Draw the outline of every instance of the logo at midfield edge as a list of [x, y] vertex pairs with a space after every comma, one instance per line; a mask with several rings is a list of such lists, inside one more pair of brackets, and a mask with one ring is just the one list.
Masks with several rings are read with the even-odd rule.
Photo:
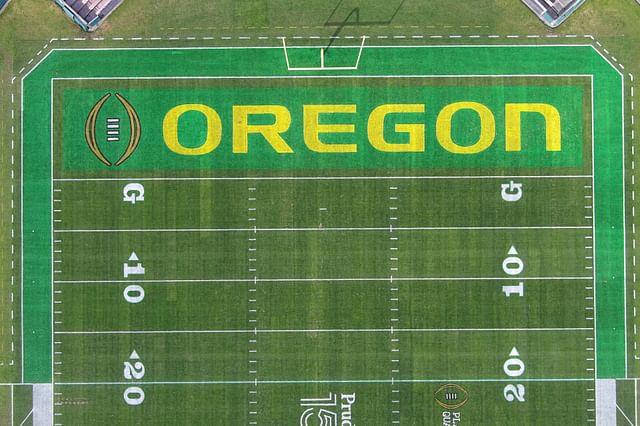
[[[98, 143], [96, 135], [97, 120], [101, 110], [105, 103], [111, 98], [112, 94], [108, 93], [99, 99], [89, 112], [85, 124], [85, 137], [89, 148], [98, 160], [109, 167], [114, 166], [118, 166], [125, 162], [135, 151], [140, 143], [141, 135], [141, 126], [138, 114], [129, 101], [119, 94], [115, 92], [116, 97], [126, 112], [129, 122], [130, 133], [129, 134], [127, 147], [120, 157], [114, 162], [108, 159], [102, 151]], [[120, 135], [120, 118], [107, 118], [107, 124], [106, 129], [108, 142], [118, 142]]]

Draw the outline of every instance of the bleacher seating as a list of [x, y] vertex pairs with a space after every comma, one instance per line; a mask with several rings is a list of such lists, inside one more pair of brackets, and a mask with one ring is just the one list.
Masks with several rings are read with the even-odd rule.
[[104, 19], [124, 1], [122, 0], [54, 0], [65, 12], [69, 17], [86, 31], [92, 31], [96, 29]]
[[0, 14], [8, 4], [10, 0], [0, 0]]

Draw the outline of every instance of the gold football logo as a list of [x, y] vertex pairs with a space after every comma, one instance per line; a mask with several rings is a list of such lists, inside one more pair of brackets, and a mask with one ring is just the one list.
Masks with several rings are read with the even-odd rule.
[[446, 410], [455, 410], [460, 408], [468, 402], [469, 396], [468, 391], [461, 386], [456, 384], [446, 384], [439, 387], [434, 394], [434, 398], [438, 405], [439, 405]]
[[122, 96], [116, 92], [115, 96], [124, 108], [128, 117], [130, 126], [130, 133], [127, 148], [116, 162], [112, 163], [103, 153], [98, 143], [96, 136], [96, 125], [98, 116], [103, 106], [113, 94], [108, 93], [101, 97], [90, 111], [85, 124], [85, 135], [88, 146], [97, 159], [107, 166], [118, 166], [125, 162], [134, 152], [137, 148], [140, 142], [141, 134], [141, 128], [140, 119], [137, 113], [130, 103]]

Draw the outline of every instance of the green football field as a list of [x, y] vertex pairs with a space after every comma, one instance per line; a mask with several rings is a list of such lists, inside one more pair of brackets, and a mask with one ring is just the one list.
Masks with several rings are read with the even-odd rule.
[[[52, 419], [55, 424], [201, 424], [216, 418], [216, 424], [312, 425], [443, 424], [595, 424], [597, 403], [606, 408], [612, 396], [597, 392], [599, 382], [630, 377], [631, 341], [627, 331], [625, 227], [624, 77], [591, 45], [376, 46], [365, 39], [328, 49], [275, 46], [264, 48], [54, 49], [22, 80], [19, 93], [22, 149], [21, 382], [52, 384]], [[618, 403], [634, 413], [634, 383], [618, 382]]]

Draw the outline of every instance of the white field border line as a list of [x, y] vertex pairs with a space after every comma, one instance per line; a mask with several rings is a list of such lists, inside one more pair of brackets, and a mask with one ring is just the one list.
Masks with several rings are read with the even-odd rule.
[[[601, 56], [605, 57], [601, 52], [597, 50], [593, 44], [589, 43], [585, 44], [573, 43], [537, 44], [499, 44], [444, 44], [422, 45], [367, 45], [364, 49], [401, 49], [446, 48], [521, 48], [525, 47], [538, 48], [561, 47], [589, 47], [594, 49]], [[150, 51], [173, 50], [282, 50], [282, 44], [277, 45], [261, 46], [185, 46], [163, 47], [124, 47], [66, 48], [51, 48], [48, 52], [59, 51], [123, 51], [127, 50], [132, 51], [138, 51], [145, 50]], [[319, 45], [299, 46], [291, 46], [287, 49], [314, 49], [325, 48], [326, 45], [317, 44]], [[342, 49], [352, 49], [360, 47], [356, 45], [349, 46], [333, 46], [333, 48]], [[617, 70], [618, 70], [608, 58], [605, 59]], [[19, 76], [25, 71], [25, 67], [18, 72]], [[26, 75], [35, 68], [33, 67], [24, 75]], [[279, 37], [273, 39], [280, 41]]]
[[[24, 212], [24, 140], [23, 136], [24, 132], [24, 81], [26, 75], [20, 79], [20, 168], [20, 251], [20, 290], [21, 294], [20, 298], [21, 330], [21, 381], [24, 382], [24, 299], [24, 228], [23, 224]], [[51, 50], [36, 64], [32, 70], [36, 68], [51, 52]]]
[[[55, 280], [54, 284], [116, 284], [155, 283], [159, 284], [166, 283], [242, 283], [253, 282], [254, 279], [241, 278], [231, 279], [150, 279], [116, 280]], [[390, 277], [363, 277], [361, 278], [258, 278], [254, 281], [265, 283], [297, 283], [308, 282], [312, 283], [323, 282], [369, 282], [378, 281], [387, 283]], [[454, 281], [508, 281], [514, 279], [509, 277], [393, 277], [394, 281], [402, 282], [423, 281], [443, 282]], [[593, 280], [593, 276], [567, 276], [565, 277], [518, 277], [519, 280], [536, 281], [558, 281]]]
[[634, 75], [628, 72], [630, 91], [631, 130], [631, 141], [630, 145], [631, 155], [631, 185], [632, 189], [631, 194], [632, 205], [631, 209], [632, 221], [632, 250], [633, 248], [632, 262], [633, 268], [632, 268], [633, 298], [633, 330], [634, 360], [640, 360], [638, 353], [637, 346], [638, 341], [637, 334], [637, 273], [635, 269], [637, 264], [636, 249], [637, 251], [636, 222], [636, 208], [635, 204], [636, 200], [636, 178], [635, 174], [636, 172], [635, 157], [636, 145], [635, 141], [636, 137], [636, 116], [635, 111], [636, 107], [635, 100], [635, 93], [636, 87], [634, 81]]
[[[627, 234], [627, 190], [626, 179], [627, 175], [626, 160], [626, 127], [625, 78], [624, 74], [616, 69], [621, 78], [621, 116], [622, 157], [621, 164], [623, 177], [622, 182], [623, 193], [622, 196], [623, 218], [623, 274], [624, 290], [623, 294], [624, 304], [624, 370], [625, 378], [628, 378], [628, 360], [629, 356], [628, 345], [628, 326], [627, 303], [627, 289], [628, 291], [627, 280], [628, 276], [627, 269], [627, 243], [628, 239]], [[595, 202], [594, 204], [594, 219], [595, 217]], [[592, 169], [594, 176], [596, 171]], [[596, 246], [594, 237], [594, 248]], [[593, 190], [595, 194], [595, 185]], [[619, 65], [624, 69], [623, 65]], [[594, 270], [594, 277], [596, 275]], [[611, 57], [615, 60], [615, 57]]]
[[[389, 232], [390, 227], [345, 227], [325, 228], [312, 227], [308, 228], [177, 228], [121, 229], [68, 229], [54, 230], [54, 233], [181, 233], [198, 232], [209, 233], [242, 232], [254, 231], [259, 232], [322, 232], [371, 231], [375, 232], [380, 231]], [[565, 230], [592, 229], [591, 225], [578, 225], [574, 226], [568, 225], [561, 225], [559, 226], [455, 226], [431, 227], [393, 227], [393, 231], [440, 231], [463, 230], [491, 231], [494, 230]]]
[[15, 106], [15, 94], [14, 81], [12, 78], [10, 90], [10, 106], [7, 110], [10, 114], [10, 130], [11, 150], [10, 158], [11, 164], [10, 169], [10, 208], [11, 220], [10, 253], [9, 259], [10, 265], [10, 281], [9, 285], [10, 303], [10, 319], [9, 323], [10, 333], [10, 356], [8, 362], [0, 361], [0, 367], [7, 366], [13, 366], [15, 363], [15, 305], [16, 307], [14, 287], [15, 289], [15, 198], [15, 187], [14, 183], [15, 177], [15, 119], [16, 115]]
[[[307, 30], [308, 29], [334, 29], [336, 26], [318, 25], [303, 25], [299, 26], [254, 26], [244, 27], [222, 26], [194, 27], [163, 27], [159, 30], [166, 31], [185, 31], [192, 30], [196, 31], [215, 30], [235, 30], [239, 31], [254, 30], [276, 30], [299, 29]], [[489, 26], [479, 25], [462, 25], [458, 26], [444, 25], [393, 25], [371, 24], [358, 24], [358, 28], [382, 28], [405, 29], [470, 29], [489, 28]]]
[[75, 182], [108, 181], [118, 182], [125, 181], [235, 181], [258, 180], [262, 181], [277, 180], [403, 180], [407, 179], [411, 180], [462, 179], [460, 180], [485, 179], [587, 179], [591, 180], [592, 175], [523, 175], [485, 176], [478, 175], [474, 176], [274, 176], [238, 177], [134, 177], [112, 178], [55, 178], [53, 182]]
[[559, 327], [555, 328], [417, 328], [413, 329], [399, 328], [384, 328], [374, 329], [370, 328], [332, 329], [253, 329], [217, 330], [115, 330], [93, 331], [58, 331], [54, 333], [57, 335], [151, 335], [180, 334], [295, 334], [318, 333], [432, 333], [463, 332], [563, 332], [592, 331], [591, 327]]
[[[439, 75], [435, 74], [404, 74], [400, 75], [388, 74], [340, 75], [326, 75], [301, 75], [245, 76], [241, 75], [231, 76], [203, 76], [199, 77], [189, 76], [177, 76], [173, 77], [159, 76], [134, 76], [124, 77], [120, 76], [116, 77], [107, 76], [95, 77], [55, 77], [51, 80], [58, 81], [113, 81], [148, 80], [150, 81], [159, 80], [250, 80], [313, 79], [374, 79], [378, 78], [387, 79], [391, 78], [406, 79], [431, 78], [460, 79], [468, 78], [479, 79], [483, 78], [487, 79], [496, 78], [538, 78], [579, 77], [590, 78], [593, 74], [464, 74], [443, 74]], [[87, 49], [71, 49], [74, 51]]]
[[[597, 329], [596, 325], [597, 321], [596, 284], [596, 226], [597, 222], [596, 218], [595, 173], [595, 104], [594, 79], [592, 75], [590, 84], [591, 98], [591, 186], [592, 226], [591, 237], [592, 247], [591, 251], [592, 255], [592, 272], [593, 276], [591, 284], [591, 295], [593, 302], [593, 339], [592, 343], [593, 349], [593, 378], [594, 382], [592, 387], [594, 396], [590, 398], [590, 388], [588, 388], [586, 405], [587, 409], [587, 417], [588, 421], [595, 421], [596, 412], [596, 388], [595, 383], [597, 379], [597, 365], [598, 361], [597, 354]], [[591, 356], [587, 342], [586, 348], [587, 356], [586, 354], [587, 361]], [[594, 417], [591, 417], [592, 413]]]
[[[603, 53], [599, 51], [596, 47], [591, 44], [585, 45], [581, 45], [561, 44], [558, 46], [590, 46], [602, 57], [611, 64], [614, 69], [619, 72], [615, 66], [605, 57]], [[22, 80], [36, 68], [53, 50], [49, 50], [45, 56], [32, 67], [25, 76], [22, 77]], [[520, 45], [512, 45], [509, 47], [523, 47], [527, 45], [518, 44]], [[538, 35], [526, 36], [529, 38], [536, 38], [541, 37]], [[591, 39], [591, 40], [595, 41], [594, 37], [590, 35], [583, 36]], [[38, 57], [47, 46], [46, 44], [42, 49], [39, 53], [38, 51]], [[21, 126], [23, 129], [24, 123], [23, 125], [22, 113], [21, 115]], [[23, 67], [19, 72], [19, 76], [23, 72], [25, 68]], [[489, 38], [498, 38], [501, 36], [497, 35], [498, 36], [489, 36]], [[489, 45], [486, 47], [497, 47], [500, 45]], [[23, 252], [24, 248], [21, 242], [21, 255]], [[535, 47], [544, 46], [546, 45], [528, 45]], [[555, 37], [558, 35], [547, 35], [547, 37]], [[613, 57], [612, 59], [622, 67], [622, 64], [619, 64]], [[21, 277], [23, 274], [23, 269], [21, 265]], [[471, 47], [478, 47], [482, 45], [480, 45], [468, 46]], [[55, 39], [51, 39], [49, 43], [57, 40]], [[15, 75], [12, 79], [12, 84], [16, 77]], [[397, 48], [401, 46], [399, 46], [387, 46]], [[21, 155], [21, 165], [22, 165], [23, 159]], [[422, 47], [434, 47], [432, 46], [419, 46]], [[595, 42], [600, 46], [602, 46], [599, 42]], [[21, 201], [23, 197], [21, 190]], [[21, 202], [21, 212], [23, 207]], [[21, 177], [22, 175], [22, 167], [21, 168]], [[406, 46], [409, 47], [416, 47], [414, 46]], [[33, 58], [30, 62], [29, 63], [33, 62]], [[456, 47], [452, 45], [451, 47]], [[594, 327], [595, 330], [595, 324]]]
[[[254, 384], [254, 380], [239, 380], [233, 381], [217, 380], [210, 381], [157, 381], [113, 382], [61, 382], [57, 384], [60, 386], [113, 386], [130, 385], [134, 384], [139, 386], [160, 385], [231, 385], [236, 384], [241, 385]], [[300, 384], [390, 384], [392, 379], [328, 379], [326, 380], [258, 380], [258, 385], [277, 385]], [[476, 379], [438, 378], [432, 379], [396, 379], [394, 383], [494, 383], [513, 382], [512, 378], [480, 378]], [[593, 381], [593, 378], [518, 378], [518, 382], [586, 382]]]
[[[55, 224], [54, 217], [54, 192], [55, 188], [53, 180], [54, 175], [53, 170], [54, 146], [53, 140], [54, 136], [54, 107], [54, 95], [53, 84], [50, 83], [50, 135], [50, 174], [51, 184], [49, 197], [49, 208], [51, 233], [50, 238], [50, 250], [49, 269], [51, 276], [50, 294], [51, 298], [50, 305], [50, 316], [51, 338], [50, 346], [51, 366], [51, 374], [50, 378], [52, 386], [52, 391], [55, 395], [55, 355], [54, 312], [55, 308], [54, 301], [54, 285], [53, 281], [54, 273], [54, 229]], [[51, 409], [54, 417], [56, 412], [55, 399], [54, 395], [51, 402]]]
[[55, 313], [56, 309], [62, 312], [62, 303], [57, 309], [55, 302], [55, 286], [54, 282], [55, 270], [55, 232], [54, 203], [56, 189], [53, 181], [54, 173], [53, 165], [54, 153], [54, 134], [53, 130], [55, 121], [54, 116], [54, 87], [52, 82], [50, 82], [50, 143], [50, 177], [51, 181], [50, 196], [50, 215], [51, 237], [50, 242], [51, 246], [50, 259], [51, 289], [51, 318], [50, 322], [51, 332], [51, 382], [53, 395], [51, 399], [53, 418], [62, 414], [57, 411], [56, 401], [62, 395], [57, 395], [56, 388], [56, 350], [55, 327], [56, 323], [55, 318]]

